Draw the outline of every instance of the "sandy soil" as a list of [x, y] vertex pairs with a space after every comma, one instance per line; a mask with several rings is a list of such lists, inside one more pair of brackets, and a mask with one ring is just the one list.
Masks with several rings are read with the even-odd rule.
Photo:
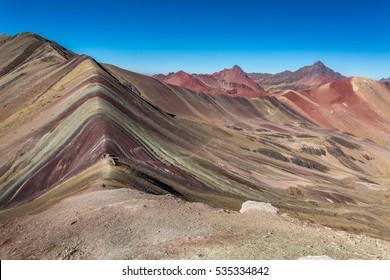
[[94, 187], [77, 195], [65, 199], [44, 211], [16, 218], [0, 225], [0, 259], [7, 259], [296, 259], [304, 257], [325, 255], [335, 259], [390, 259], [390, 242], [334, 230], [320, 225], [310, 224], [282, 215], [257, 211], [250, 211], [242, 213], [213, 208], [204, 204], [185, 202], [169, 195], [157, 196], [130, 189], [109, 189], [101, 187]]

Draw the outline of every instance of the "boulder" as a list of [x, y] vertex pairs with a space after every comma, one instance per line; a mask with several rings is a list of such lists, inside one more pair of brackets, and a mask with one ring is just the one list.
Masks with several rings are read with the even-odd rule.
[[269, 203], [253, 201], [247, 201], [243, 203], [241, 209], [240, 208], [240, 213], [244, 213], [248, 211], [258, 211], [272, 213], [277, 214], [279, 209], [273, 206]]

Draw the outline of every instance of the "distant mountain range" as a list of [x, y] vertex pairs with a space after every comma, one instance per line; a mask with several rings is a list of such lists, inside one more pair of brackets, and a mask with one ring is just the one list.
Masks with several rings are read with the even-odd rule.
[[303, 67], [293, 72], [287, 70], [280, 73], [273, 74], [250, 73], [247, 75], [257, 83], [261, 85], [267, 90], [271, 92], [278, 92], [289, 89], [290, 90], [303, 90], [317, 87], [324, 84], [338, 80], [344, 79], [346, 77], [337, 72], [336, 72], [324, 65], [321, 61], [318, 61], [312, 65]]
[[169, 75], [158, 74], [153, 77], [165, 82], [171, 84], [194, 90], [194, 91], [201, 92], [219, 94], [228, 94], [234, 96], [241, 96], [250, 97], [267, 95], [267, 92], [276, 93], [286, 90], [305, 90], [315, 88], [321, 85], [346, 78], [346, 77], [325, 66], [320, 60], [312, 65], [303, 67], [294, 72], [290, 71], [285, 71], [276, 74], [262, 73], [246, 73], [237, 65], [230, 69], [226, 69], [212, 74], [189, 74], [183, 71], [167, 74]]
[[230, 69], [226, 69], [212, 74], [189, 74], [183, 71], [168, 74], [168, 75], [159, 74], [154, 76], [156, 78], [167, 83], [190, 89], [199, 92], [218, 94], [227, 94], [237, 96], [253, 97], [258, 96], [263, 96], [267, 95], [264, 89], [258, 84], [248, 77], [248, 75], [238, 66], [236, 65]]
[[383, 82], [390, 82], [390, 77], [388, 78], [384, 78], [379, 81]]

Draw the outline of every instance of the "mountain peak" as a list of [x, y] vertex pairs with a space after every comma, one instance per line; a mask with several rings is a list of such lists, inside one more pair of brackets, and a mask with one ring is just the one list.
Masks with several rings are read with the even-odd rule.
[[236, 71], [238, 71], [243, 72], [242, 68], [240, 66], [236, 65], [234, 65], [231, 69], [231, 70]]
[[302, 67], [302, 68], [298, 70], [298, 71], [311, 72], [318, 72], [325, 73], [328, 69], [331, 70], [331, 69], [327, 67], [324, 63], [320, 61], [316, 61], [315, 63], [309, 66]]
[[167, 75], [170, 77], [180, 77], [187, 78], [192, 76], [192, 75], [188, 73], [183, 70], [179, 70], [181, 71]]
[[10, 36], [6, 34], [2, 33], [0, 35], [0, 45], [4, 42], [10, 38]]
[[312, 65], [303, 67], [299, 69], [294, 73], [297, 73], [307, 75], [315, 75], [328, 76], [336, 79], [340, 79], [344, 77], [341, 74], [334, 71], [328, 67], [322, 62], [318, 61], [313, 64]]
[[32, 32], [23, 32], [13, 35], [9, 35], [4, 33], [0, 33], [0, 43], [4, 42], [8, 40], [11, 40], [15, 38], [26, 38], [31, 39], [29, 38], [34, 38], [40, 41], [45, 41], [45, 39], [39, 35], [36, 34]]
[[183, 70], [178, 70], [180, 71], [176, 72], [176, 74], [181, 74], [179, 75], [185, 74], [189, 74]]
[[236, 77], [242, 77], [247, 76], [245, 72], [244, 72], [240, 66], [236, 65], [235, 65], [231, 68], [226, 68], [223, 70], [219, 72], [214, 73], [213, 75], [221, 76], [225, 76], [228, 75], [228, 76], [232, 75]]
[[37, 34], [32, 32], [21, 32], [23, 33], [16, 34], [15, 37], [19, 37], [19, 36], [21, 37], [34, 38], [41, 41], [48, 41], [48, 40]]
[[212, 75], [228, 75], [232, 74], [237, 75], [246, 75], [245, 73], [240, 66], [236, 65], [235, 65], [231, 68], [226, 68], [221, 71], [217, 72], [216, 72]]
[[325, 66], [323, 62], [319, 60], [317, 61], [312, 65], [314, 66], [318, 65]]
[[390, 77], [388, 78], [384, 78], [379, 81], [383, 82], [390, 82]]
[[320, 69], [327, 68], [324, 63], [320, 61], [316, 61], [312, 66], [313, 69]]

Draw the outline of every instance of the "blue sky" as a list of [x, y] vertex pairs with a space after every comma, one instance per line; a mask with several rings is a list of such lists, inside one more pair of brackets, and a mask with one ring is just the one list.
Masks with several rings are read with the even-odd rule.
[[192, 1], [159, 1], [155, 0], [129, 1], [96, 1], [86, 2], [70, 0], [66, 1], [5, 1], [0, 4], [0, 33], [14, 34], [25, 31], [32, 31], [57, 42], [67, 48], [79, 53], [85, 53], [102, 62], [114, 64], [127, 69], [147, 74], [164, 73], [181, 70], [193, 73], [209, 73], [238, 64], [247, 72], [265, 72], [274, 73], [286, 70], [295, 70], [302, 66], [311, 64], [318, 60], [347, 76], [364, 76], [376, 79], [390, 76], [390, 5], [387, 0], [356, 1], [303, 1], [272, 0], [267, 1], [243, 0], [208, 1], [204, 0]]

